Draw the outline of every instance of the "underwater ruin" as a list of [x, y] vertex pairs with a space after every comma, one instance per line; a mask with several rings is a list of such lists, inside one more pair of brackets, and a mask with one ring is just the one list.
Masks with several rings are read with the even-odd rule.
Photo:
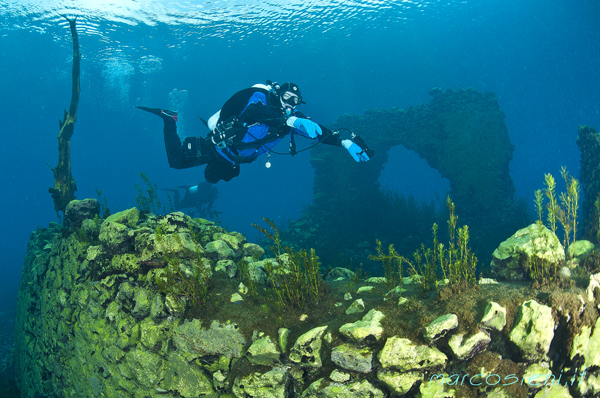
[[[176, 212], [160, 216], [133, 208], [102, 217], [97, 199], [72, 200], [66, 208], [63, 224], [55, 223], [31, 233], [18, 299], [14, 359], [15, 376], [23, 397], [282, 397], [506, 397], [592, 397], [600, 393], [600, 263], [593, 223], [586, 240], [571, 240], [568, 249], [544, 219], [514, 230], [494, 251], [489, 270], [494, 279], [479, 275], [466, 284], [452, 285], [464, 268], [473, 264], [464, 230], [443, 248], [450, 251], [431, 262], [432, 278], [422, 271], [411, 272], [407, 261], [390, 246], [387, 251], [380, 245], [375, 260], [381, 261], [385, 277], [366, 278], [358, 272], [321, 262], [318, 251], [303, 252], [286, 246], [274, 223], [262, 227], [273, 248], [263, 247], [210, 221]], [[449, 203], [450, 225], [462, 209]], [[505, 181], [496, 188], [508, 195], [511, 183]], [[459, 266], [440, 273], [452, 260]], [[466, 256], [450, 260], [464, 248]], [[479, 258], [487, 265], [490, 258]]]

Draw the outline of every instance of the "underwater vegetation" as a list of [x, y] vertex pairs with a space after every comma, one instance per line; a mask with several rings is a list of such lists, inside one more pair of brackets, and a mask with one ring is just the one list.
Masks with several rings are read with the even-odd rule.
[[[550, 174], [545, 174], [545, 190], [535, 190], [535, 205], [537, 216], [537, 222], [543, 225], [542, 215], [545, 207], [547, 214], [546, 220], [548, 226], [556, 235], [557, 231], [557, 221], [563, 229], [563, 245], [566, 250], [571, 243], [575, 242], [577, 235], [577, 218], [579, 206], [579, 198], [580, 188], [579, 181], [569, 174], [564, 166], [561, 169], [561, 174], [566, 186], [566, 192], [561, 192], [557, 197], [555, 178]], [[548, 200], [546, 204], [544, 198]]]
[[[332, 270], [325, 283], [316, 250], [294, 250], [282, 242], [280, 232], [271, 220], [265, 219], [268, 227], [257, 227], [270, 243], [271, 256], [264, 258], [265, 250], [237, 233], [227, 231], [206, 220], [194, 219], [179, 212], [161, 216], [140, 213], [135, 207], [101, 219], [96, 199], [71, 203], [65, 215], [70, 227], [53, 223], [32, 233], [18, 299], [15, 350], [15, 376], [24, 396], [121, 397], [167, 396], [178, 397], [343, 397], [444, 396], [467, 397], [497, 394], [533, 397], [543, 387], [524, 382], [513, 385], [487, 385], [478, 379], [462, 386], [453, 381], [466, 376], [493, 373], [505, 378], [539, 373], [538, 369], [581, 378], [583, 383], [567, 387], [575, 397], [600, 392], [596, 356], [600, 327], [598, 313], [600, 274], [589, 277], [589, 287], [533, 289], [527, 284], [502, 283], [474, 288], [476, 259], [470, 249], [469, 227], [461, 227], [452, 201], [448, 198], [448, 241], [442, 244], [438, 224], [431, 227], [433, 242], [420, 248], [421, 263], [404, 258], [393, 247], [378, 241], [373, 260], [382, 264], [386, 278], [364, 278], [346, 269]], [[79, 238], [78, 228], [91, 235], [89, 241]], [[402, 296], [381, 294], [381, 286]], [[434, 290], [438, 295], [421, 293]]]
[[[477, 258], [470, 248], [468, 226], [457, 227], [458, 217], [455, 212], [454, 204], [448, 195], [446, 202], [449, 217], [447, 222], [448, 226], [448, 245], [441, 243], [438, 237], [438, 224], [434, 223], [431, 229], [433, 237], [432, 246], [427, 248], [424, 243], [414, 252], [412, 261], [406, 257], [399, 255], [391, 243], [387, 254], [383, 253], [381, 241], [377, 240], [376, 255], [372, 255], [370, 259], [381, 262], [384, 271], [384, 275], [391, 288], [402, 284], [402, 275], [406, 272], [412, 276], [414, 281], [420, 288], [422, 292], [437, 291], [448, 288], [454, 293], [460, 293], [477, 286], [476, 270], [477, 266]], [[405, 271], [403, 268], [404, 262], [407, 266]]]
[[[533, 249], [532, 255], [528, 257], [527, 267], [529, 271], [529, 277], [537, 282], [546, 283], [553, 281], [557, 276], [560, 265], [558, 261], [551, 261], [538, 254], [551, 245], [549, 235], [542, 230], [546, 225], [555, 236], [561, 226], [563, 232], [562, 247], [569, 254], [569, 246], [575, 242], [577, 237], [577, 232], [580, 188], [579, 181], [569, 174], [565, 167], [562, 167], [560, 172], [566, 187], [566, 192], [556, 193], [556, 179], [549, 173], [544, 175], [545, 185], [543, 190], [539, 189], [534, 192], [534, 201], [537, 217], [536, 225], [537, 225], [539, 239], [532, 239]], [[544, 209], [546, 215], [544, 224]]]
[[281, 310], [292, 307], [303, 308], [319, 303], [325, 292], [325, 283], [320, 272], [320, 262], [315, 249], [295, 251], [293, 248], [282, 244], [279, 231], [275, 223], [267, 218], [262, 218], [270, 227], [272, 232], [256, 224], [253, 224], [266, 238], [271, 243], [270, 248], [277, 261], [276, 265], [271, 262], [265, 263], [265, 269], [271, 284], [272, 290], [276, 296], [278, 305]]
[[[136, 203], [139, 210], [143, 213], [166, 214], [167, 210], [166, 206], [161, 203], [158, 193], [158, 188], [156, 183], [151, 183], [146, 173], [140, 172], [140, 176], [145, 184], [145, 189], [138, 185], [134, 185], [139, 194], [136, 197]], [[171, 212], [175, 210], [169, 196], [170, 208]]]

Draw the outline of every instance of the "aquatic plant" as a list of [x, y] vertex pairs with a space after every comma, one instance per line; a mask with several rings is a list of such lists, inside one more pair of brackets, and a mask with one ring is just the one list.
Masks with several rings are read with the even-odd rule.
[[570, 176], [564, 165], [561, 169], [561, 175], [565, 181], [566, 191], [560, 194], [561, 204], [558, 213], [558, 219], [562, 226], [564, 231], [564, 244], [565, 248], [569, 246], [571, 242], [570, 238], [572, 232], [572, 242], [575, 242], [577, 233], [577, 213], [579, 206], [579, 182], [574, 177]]
[[545, 188], [543, 194], [541, 190], [535, 191], [535, 206], [538, 217], [538, 224], [543, 224], [542, 220], [542, 216], [544, 205], [544, 197], [548, 199], [548, 203], [544, 206], [547, 212], [547, 224], [554, 234], [557, 232], [557, 220], [563, 231], [563, 245], [566, 250], [570, 244], [576, 241], [577, 233], [577, 215], [579, 207], [579, 199], [580, 185], [578, 180], [569, 175], [564, 165], [560, 172], [566, 187], [566, 192], [561, 192], [558, 196], [560, 204], [557, 199], [555, 178], [549, 173], [545, 174]]
[[262, 219], [270, 226], [272, 233], [257, 224], [251, 224], [256, 228], [272, 243], [270, 249], [275, 256], [276, 262], [265, 261], [265, 268], [272, 286], [272, 291], [275, 295], [278, 306], [282, 310], [294, 307], [301, 308], [318, 303], [324, 297], [325, 283], [320, 272], [320, 262], [314, 249], [295, 251], [292, 247], [282, 245], [279, 231], [274, 222], [266, 218]]
[[552, 232], [556, 233], [556, 222], [558, 210], [558, 204], [556, 200], [556, 193], [555, 195], [556, 183], [554, 177], [548, 172], [545, 176], [545, 183], [546, 187], [544, 193], [548, 200], [548, 204], [546, 205], [547, 213], [547, 218], [548, 224]]
[[95, 190], [98, 198], [98, 202], [100, 205], [100, 210], [101, 218], [105, 219], [106, 218], [110, 216], [110, 210], [108, 207], [107, 200], [107, 196], [103, 195], [103, 191], [97, 188]]
[[542, 221], [543, 213], [543, 206], [544, 202], [543, 195], [544, 195], [541, 189], [539, 189], [534, 192], [535, 197], [534, 202], [537, 215], [537, 222], [539, 225], [543, 225], [543, 219]]
[[161, 202], [158, 195], [158, 190], [157, 185], [150, 182], [148, 176], [144, 173], [140, 171], [140, 176], [146, 185], [145, 193], [141, 186], [136, 184], [134, 186], [138, 192], [136, 199], [136, 203], [139, 210], [143, 213], [166, 214], [166, 208]]
[[[166, 238], [166, 229], [163, 225], [159, 225], [155, 230], [155, 239], [157, 244], [164, 245], [167, 253], [164, 256], [167, 266], [158, 271], [155, 279], [158, 290], [167, 295], [171, 295], [184, 298], [188, 304], [192, 303], [197, 307], [203, 306], [206, 302], [210, 285], [210, 271], [203, 262], [202, 258], [188, 248], [184, 244], [180, 235], [175, 233]], [[193, 259], [190, 266], [184, 265], [180, 257], [182, 255]], [[176, 254], [171, 250], [176, 246], [184, 249], [184, 253], [180, 252]], [[193, 239], [196, 245], [197, 239]]]
[[528, 256], [526, 266], [528, 270], [528, 274], [531, 279], [542, 285], [546, 284], [554, 280], [558, 272], [558, 262], [551, 262], [546, 258], [537, 254], [542, 252], [550, 243], [548, 240], [548, 235], [543, 233], [544, 226], [537, 222], [537, 226], [539, 229], [539, 239], [532, 239], [532, 254]]
[[401, 286], [403, 281], [402, 276], [402, 265], [405, 261], [404, 257], [400, 256], [395, 249], [393, 244], [388, 245], [388, 254], [383, 253], [382, 244], [380, 240], [376, 240], [376, 247], [377, 255], [370, 255], [368, 259], [375, 261], [381, 262], [382, 266], [384, 270], [385, 284], [388, 290], [394, 289], [398, 286]]
[[426, 248], [424, 244], [413, 255], [414, 263], [405, 259], [409, 265], [409, 272], [418, 284], [422, 291], [438, 290], [444, 285], [437, 282], [437, 275], [439, 271], [449, 287], [456, 293], [477, 285], [476, 274], [477, 258], [470, 248], [469, 239], [469, 230], [467, 225], [457, 228], [458, 217], [455, 212], [455, 206], [448, 195], [446, 203], [449, 212], [448, 227], [449, 240], [447, 248], [438, 238], [438, 225], [434, 223], [432, 227], [433, 241], [433, 248]]

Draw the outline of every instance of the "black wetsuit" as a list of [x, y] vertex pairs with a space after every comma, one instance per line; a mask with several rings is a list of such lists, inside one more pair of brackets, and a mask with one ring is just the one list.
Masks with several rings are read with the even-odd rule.
[[[236, 126], [238, 130], [233, 139], [231, 144], [223, 148], [216, 147], [214, 143], [207, 139], [196, 137], [186, 139], [183, 143], [177, 133], [176, 118], [175, 113], [146, 108], [139, 108], [160, 115], [164, 121], [164, 138], [168, 161], [171, 168], [181, 169], [207, 164], [204, 173], [206, 182], [215, 183], [220, 180], [229, 181], [240, 174], [239, 163], [250, 163], [263, 153], [267, 152], [281, 140], [285, 135], [296, 134], [307, 137], [305, 134], [294, 128], [287, 126], [286, 122], [288, 117], [281, 108], [269, 105], [269, 92], [263, 88], [253, 87], [236, 92], [222, 107], [218, 123], [236, 117]], [[324, 134], [316, 138], [321, 142], [331, 145], [341, 146], [341, 136], [321, 126]], [[188, 145], [196, 145], [193, 156], [190, 156]], [[293, 116], [305, 117], [297, 111]]]

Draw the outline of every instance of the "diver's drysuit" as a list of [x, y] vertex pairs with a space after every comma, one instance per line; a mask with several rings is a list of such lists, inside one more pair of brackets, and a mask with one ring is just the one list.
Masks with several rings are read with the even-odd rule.
[[[220, 180], [229, 181], [240, 174], [239, 164], [253, 162], [259, 156], [270, 151], [285, 135], [290, 135], [290, 151], [293, 156], [295, 151], [294, 134], [309, 138], [308, 134], [296, 128], [287, 126], [286, 121], [291, 117], [306, 118], [302, 114], [294, 109], [291, 113], [286, 113], [279, 105], [277, 94], [270, 85], [258, 84], [252, 87], [242, 90], [233, 95], [223, 106], [221, 110], [211, 117], [206, 124], [211, 131], [206, 138], [198, 137], [187, 137], [182, 143], [177, 132], [177, 113], [165, 110], [137, 107], [163, 117], [164, 123], [164, 140], [170, 168], [181, 169], [207, 164], [204, 173], [206, 182], [215, 183]], [[342, 139], [338, 133], [319, 125], [324, 133], [313, 138], [328, 145], [342, 146]]]

